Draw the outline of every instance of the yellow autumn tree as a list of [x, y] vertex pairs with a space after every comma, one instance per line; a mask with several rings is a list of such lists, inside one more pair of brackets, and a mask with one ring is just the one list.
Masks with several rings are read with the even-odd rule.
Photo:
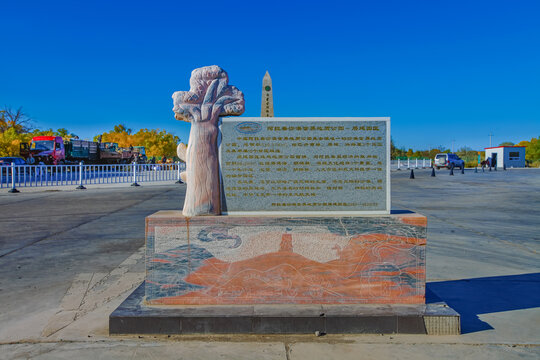
[[20, 142], [27, 142], [31, 139], [31, 135], [27, 134], [20, 134], [13, 128], [8, 128], [8, 129], [0, 133], [0, 156], [18, 156], [19, 154]]
[[[150, 158], [154, 156], [158, 158], [165, 156], [168, 158], [172, 158], [176, 156], [176, 149], [177, 145], [180, 141], [179, 137], [165, 130], [155, 129], [141, 129], [137, 132], [133, 133], [132, 129], [127, 128], [124, 124], [115, 125], [112, 131], [101, 134], [101, 141], [118, 143], [119, 147], [140, 146], [144, 146], [146, 150], [146, 154]], [[99, 135], [94, 137], [94, 141], [98, 141]]]
[[177, 145], [180, 141], [179, 137], [164, 130], [156, 129], [142, 129], [133, 135], [134, 142], [139, 146], [145, 146], [148, 157], [160, 157], [165, 156], [169, 158], [172, 158], [176, 156], [176, 149]]
[[0, 109], [0, 156], [18, 156], [19, 154], [20, 143], [25, 142], [29, 142], [32, 136], [32, 135], [27, 132], [30, 131], [30, 118], [23, 112], [21, 108], [14, 110], [8, 107]]
[[61, 128], [55, 131], [52, 129], [44, 130], [34, 129], [31, 125], [31, 118], [23, 112], [22, 107], [15, 110], [9, 107], [0, 108], [0, 156], [19, 156], [21, 143], [29, 143], [34, 136], [60, 136], [65, 140], [76, 136], [64, 128]]

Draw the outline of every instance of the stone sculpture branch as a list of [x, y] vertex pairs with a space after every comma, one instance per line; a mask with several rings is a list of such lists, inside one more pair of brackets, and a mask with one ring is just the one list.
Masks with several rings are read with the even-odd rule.
[[187, 150], [184, 144], [180, 144], [177, 150], [179, 157], [186, 161], [186, 173], [181, 175], [187, 185], [186, 194], [183, 211], [184, 216], [190, 217], [200, 215], [217, 215], [221, 214], [219, 171], [217, 148], [218, 124], [220, 116], [233, 116], [241, 115], [244, 111], [245, 105], [243, 93], [235, 87], [228, 84], [228, 75], [223, 69], [214, 65], [193, 70], [190, 80], [190, 91], [177, 91], [173, 95], [175, 118], [183, 121], [192, 122]]

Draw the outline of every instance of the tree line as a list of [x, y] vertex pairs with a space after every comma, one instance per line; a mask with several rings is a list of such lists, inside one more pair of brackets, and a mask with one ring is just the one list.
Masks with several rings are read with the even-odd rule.
[[[0, 112], [0, 156], [19, 156], [19, 144], [23, 142], [29, 143], [34, 136], [60, 136], [66, 140], [77, 136], [65, 128], [41, 130], [33, 127], [31, 118], [20, 108], [14, 109], [5, 106]], [[179, 137], [165, 130], [155, 129], [141, 129], [136, 132], [122, 124], [114, 125], [112, 130], [96, 135], [93, 140], [98, 141], [100, 135], [102, 142], [113, 142], [118, 143], [120, 147], [139, 146], [145, 146], [148, 157], [160, 158], [164, 156], [171, 158], [176, 158], [176, 146], [181, 141]], [[398, 148], [391, 139], [391, 159], [428, 158], [432, 159], [439, 153], [450, 153], [450, 149], [440, 146], [432, 149], [418, 150]], [[526, 159], [530, 166], [540, 167], [540, 137], [534, 138], [522, 141], [517, 144], [510, 142], [503, 142], [498, 146], [526, 146]], [[476, 166], [478, 159], [478, 152], [468, 147], [463, 147], [454, 152], [464, 160], [468, 166]], [[481, 160], [484, 160], [484, 151], [480, 151]]]
[[[438, 153], [450, 153], [451, 150], [443, 146], [439, 146], [435, 148], [427, 150], [417, 150], [401, 148], [396, 147], [392, 138], [391, 143], [391, 158], [394, 159], [419, 158], [428, 158], [433, 159]], [[508, 141], [500, 143], [498, 146], [522, 146], [526, 147], [526, 160], [530, 167], [540, 167], [540, 136], [537, 138], [531, 138], [531, 140], [525, 140], [516, 144], [512, 142]], [[478, 151], [474, 150], [469, 147], [462, 147], [455, 152], [453, 152], [466, 162], [466, 166], [475, 166], [478, 162], [478, 155], [483, 161], [485, 157], [485, 151]]]
[[[405, 148], [399, 148], [394, 145], [394, 142], [392, 138], [391, 143], [391, 158], [395, 160], [396, 159], [419, 158], [425, 158], [434, 159], [437, 154], [442, 153], [451, 153], [451, 150], [441, 145], [434, 148], [423, 150], [414, 150], [410, 147], [407, 151]], [[472, 149], [468, 147], [462, 147], [455, 152], [459, 157], [465, 161], [468, 166], [475, 166], [478, 162], [478, 158], [479, 152]], [[483, 150], [480, 155], [483, 161], [484, 155]]]
[[[65, 128], [41, 130], [32, 126], [32, 119], [24, 112], [22, 108], [14, 109], [5, 106], [0, 112], [0, 157], [5, 156], [19, 156], [20, 143], [29, 143], [34, 136], [60, 136], [65, 140], [78, 137]], [[148, 157], [153, 157], [160, 158], [164, 156], [168, 158], [176, 158], [176, 146], [180, 141], [179, 137], [165, 130], [155, 129], [141, 129], [136, 132], [128, 128], [123, 124], [119, 124], [114, 126], [112, 130], [98, 134], [94, 137], [93, 141], [98, 141], [101, 135], [101, 142], [116, 142], [120, 147], [139, 146], [144, 146]]]

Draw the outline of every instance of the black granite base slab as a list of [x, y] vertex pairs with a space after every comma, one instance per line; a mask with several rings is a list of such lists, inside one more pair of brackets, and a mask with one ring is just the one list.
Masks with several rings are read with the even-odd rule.
[[109, 316], [109, 334], [232, 334], [236, 333], [253, 334], [312, 334], [317, 331], [330, 334], [352, 333], [395, 334], [460, 334], [459, 314], [443, 303], [421, 305], [248, 305], [145, 306], [143, 302], [144, 282]]

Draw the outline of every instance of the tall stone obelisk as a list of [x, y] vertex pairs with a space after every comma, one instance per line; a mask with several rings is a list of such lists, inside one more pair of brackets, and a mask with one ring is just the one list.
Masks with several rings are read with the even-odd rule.
[[262, 87], [262, 96], [261, 113], [261, 117], [274, 117], [273, 102], [273, 97], [272, 80], [267, 70], [263, 78]]

